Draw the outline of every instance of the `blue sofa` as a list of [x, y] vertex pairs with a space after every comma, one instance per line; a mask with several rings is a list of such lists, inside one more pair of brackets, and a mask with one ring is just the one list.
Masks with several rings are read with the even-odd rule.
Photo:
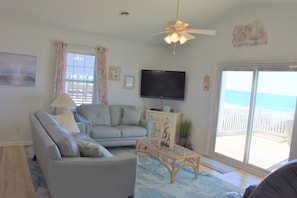
[[130, 105], [115, 105], [93, 104], [83, 104], [78, 106], [76, 111], [75, 116], [76, 121], [85, 124], [85, 133], [89, 135], [93, 139], [97, 142], [106, 147], [136, 145], [136, 139], [143, 138], [150, 138], [152, 131], [152, 123], [144, 119], [141, 111], [134, 106]]
[[[57, 120], [53, 116], [46, 112], [42, 111], [38, 111], [29, 115], [31, 125], [33, 145], [34, 152], [52, 198], [88, 198], [101, 197], [112, 198], [133, 197], [135, 192], [135, 188], [137, 165], [137, 157], [133, 155], [112, 156], [108, 151], [85, 134], [80, 133], [73, 135], [67, 130], [61, 126]], [[85, 141], [87, 144], [82, 146]]]

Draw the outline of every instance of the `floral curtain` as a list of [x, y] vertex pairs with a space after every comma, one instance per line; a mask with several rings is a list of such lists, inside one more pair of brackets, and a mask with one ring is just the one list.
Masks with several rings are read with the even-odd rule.
[[59, 94], [65, 93], [64, 81], [66, 72], [66, 52], [67, 44], [61, 41], [57, 43], [57, 54], [56, 65], [56, 69], [54, 89], [54, 98], [52, 99], [56, 99]]
[[[94, 82], [93, 103], [97, 104], [101, 103], [104, 104], [108, 104], [107, 99], [107, 82], [106, 61], [106, 48], [96, 48], [96, 58], [95, 67]], [[57, 45], [57, 52], [56, 69], [56, 73], [54, 91], [54, 100], [60, 93], [65, 93], [65, 89], [64, 84], [65, 84], [66, 66], [66, 64], [67, 44], [63, 42], [58, 42]]]
[[94, 90], [93, 99], [93, 103], [97, 103], [108, 104], [107, 97], [107, 81], [106, 62], [106, 48], [97, 48], [96, 51], [96, 56], [95, 75]]

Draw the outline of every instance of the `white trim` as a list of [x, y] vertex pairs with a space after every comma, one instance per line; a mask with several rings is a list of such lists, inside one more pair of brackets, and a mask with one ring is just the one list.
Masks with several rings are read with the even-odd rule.
[[24, 141], [20, 141], [8, 142], [0, 142], [0, 146], [8, 146], [23, 145], [32, 145], [33, 144], [32, 140], [28, 140]]

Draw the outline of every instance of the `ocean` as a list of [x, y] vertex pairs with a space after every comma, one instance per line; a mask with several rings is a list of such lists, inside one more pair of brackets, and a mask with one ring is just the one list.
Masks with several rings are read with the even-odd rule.
[[[295, 111], [296, 100], [296, 96], [285, 95], [275, 94], [262, 93], [258, 93], [256, 99], [256, 107], [285, 112], [290, 112]], [[225, 90], [225, 95], [224, 102], [233, 105], [247, 106], [248, 107], [250, 103], [250, 92], [238, 91], [229, 90]]]

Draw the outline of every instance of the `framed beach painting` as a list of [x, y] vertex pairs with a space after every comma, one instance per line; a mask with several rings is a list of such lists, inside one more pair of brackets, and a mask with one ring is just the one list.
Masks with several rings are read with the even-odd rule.
[[134, 87], [135, 77], [130, 75], [125, 75], [124, 80], [124, 88], [129, 89], [133, 89]]
[[7, 53], [0, 52], [0, 85], [9, 86], [20, 86], [33, 87], [35, 86], [36, 76], [36, 68], [37, 58], [36, 56]]

